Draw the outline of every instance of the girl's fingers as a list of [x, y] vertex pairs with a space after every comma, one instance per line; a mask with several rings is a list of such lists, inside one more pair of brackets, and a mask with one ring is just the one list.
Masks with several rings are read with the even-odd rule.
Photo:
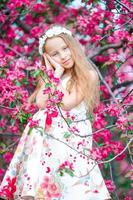
[[52, 66], [46, 56], [45, 53], [43, 55], [45, 63], [47, 69], [52, 69]]
[[56, 62], [47, 54], [46, 55], [46, 56], [51, 64], [55, 69], [57, 68], [61, 68], [62, 66]]

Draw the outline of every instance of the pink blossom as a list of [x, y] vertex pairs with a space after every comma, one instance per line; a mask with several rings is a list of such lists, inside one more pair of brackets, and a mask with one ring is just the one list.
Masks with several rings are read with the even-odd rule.
[[91, 41], [95, 43], [96, 42], [98, 42], [101, 38], [101, 36], [100, 35], [96, 35], [92, 37], [91, 40]]
[[31, 31], [31, 36], [35, 37], [39, 37], [41, 34], [41, 28], [37, 26], [36, 26], [32, 28]]
[[35, 3], [32, 8], [32, 12], [36, 12], [41, 13], [45, 12], [48, 6], [46, 4], [42, 3]]
[[64, 168], [68, 168], [72, 170], [73, 170], [73, 163], [72, 163], [67, 160], [68, 161], [66, 161], [59, 166], [59, 170], [62, 170]]
[[100, 63], [103, 63], [109, 60], [109, 56], [107, 55], [101, 55], [103, 56], [99, 55], [95, 57], [95, 60]]
[[11, 160], [13, 156], [14, 155], [10, 152], [6, 152], [3, 156], [3, 157], [5, 161], [5, 162], [10, 163]]
[[43, 90], [43, 94], [47, 94], [51, 93], [51, 88], [49, 87]]
[[0, 192], [0, 196], [5, 197], [9, 200], [13, 200], [14, 198], [14, 194], [16, 190], [16, 177], [11, 178], [9, 177], [8, 176], [7, 181], [8, 184], [3, 187]]
[[53, 198], [59, 198], [61, 195], [60, 191], [60, 187], [58, 183], [53, 179], [55, 178], [49, 177], [45, 177], [41, 185], [41, 186], [44, 190], [44, 196], [48, 199], [46, 200], [51, 200]]
[[107, 142], [112, 138], [112, 136], [111, 132], [107, 129], [104, 129], [104, 130], [97, 133], [94, 133], [94, 137], [95, 141], [99, 141], [101, 138], [105, 144]]
[[98, 116], [96, 113], [95, 118], [95, 119], [93, 123], [93, 126], [95, 129], [99, 129], [105, 127], [107, 123], [103, 117], [102, 116]]
[[119, 107], [115, 104], [110, 104], [109, 106], [108, 104], [107, 110], [110, 116], [117, 116], [118, 117], [120, 113], [120, 108], [117, 108]]
[[108, 90], [106, 86], [105, 85], [101, 85], [100, 88], [102, 92], [103, 97], [105, 98], [109, 98], [110, 95]]
[[117, 128], [118, 128], [122, 130], [126, 130], [127, 122], [127, 117], [123, 116], [119, 116], [121, 117], [118, 117], [116, 124]]
[[132, 200], [132, 197], [131, 197], [127, 195], [124, 199], [125, 200]]
[[6, 21], [7, 17], [4, 13], [4, 11], [3, 13], [1, 9], [0, 18], [0, 22], [3, 23]]
[[38, 127], [39, 125], [39, 120], [34, 120], [30, 118], [28, 120], [30, 129], [31, 128]]
[[110, 191], [108, 192], [113, 192], [116, 188], [116, 187], [112, 181], [113, 180], [105, 180], [105, 185], [106, 183], [107, 189]]
[[4, 175], [5, 171], [5, 169], [1, 168], [0, 169], [0, 177]]

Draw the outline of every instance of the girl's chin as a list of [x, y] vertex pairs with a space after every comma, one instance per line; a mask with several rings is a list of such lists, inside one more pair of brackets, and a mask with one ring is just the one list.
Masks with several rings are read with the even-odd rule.
[[65, 66], [62, 67], [65, 69], [71, 69], [74, 65], [75, 64], [71, 63]]

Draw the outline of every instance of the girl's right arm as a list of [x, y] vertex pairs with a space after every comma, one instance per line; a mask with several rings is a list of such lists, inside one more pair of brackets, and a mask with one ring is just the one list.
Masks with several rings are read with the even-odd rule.
[[45, 87], [44, 83], [39, 90], [36, 96], [36, 104], [38, 108], [42, 110], [46, 108], [46, 102], [48, 99], [48, 94], [44, 94], [44, 92], [43, 92], [45, 88]]

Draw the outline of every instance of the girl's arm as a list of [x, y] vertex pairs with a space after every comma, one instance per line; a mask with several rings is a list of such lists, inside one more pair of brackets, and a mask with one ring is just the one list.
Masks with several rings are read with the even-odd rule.
[[68, 111], [75, 107], [79, 104], [80, 104], [84, 97], [83, 93], [81, 91], [80, 87], [75, 85], [72, 87], [74, 88], [72, 88], [70, 93], [60, 84], [58, 87], [59, 90], [62, 91], [63, 95], [64, 94], [61, 104], [61, 108], [66, 111]]

